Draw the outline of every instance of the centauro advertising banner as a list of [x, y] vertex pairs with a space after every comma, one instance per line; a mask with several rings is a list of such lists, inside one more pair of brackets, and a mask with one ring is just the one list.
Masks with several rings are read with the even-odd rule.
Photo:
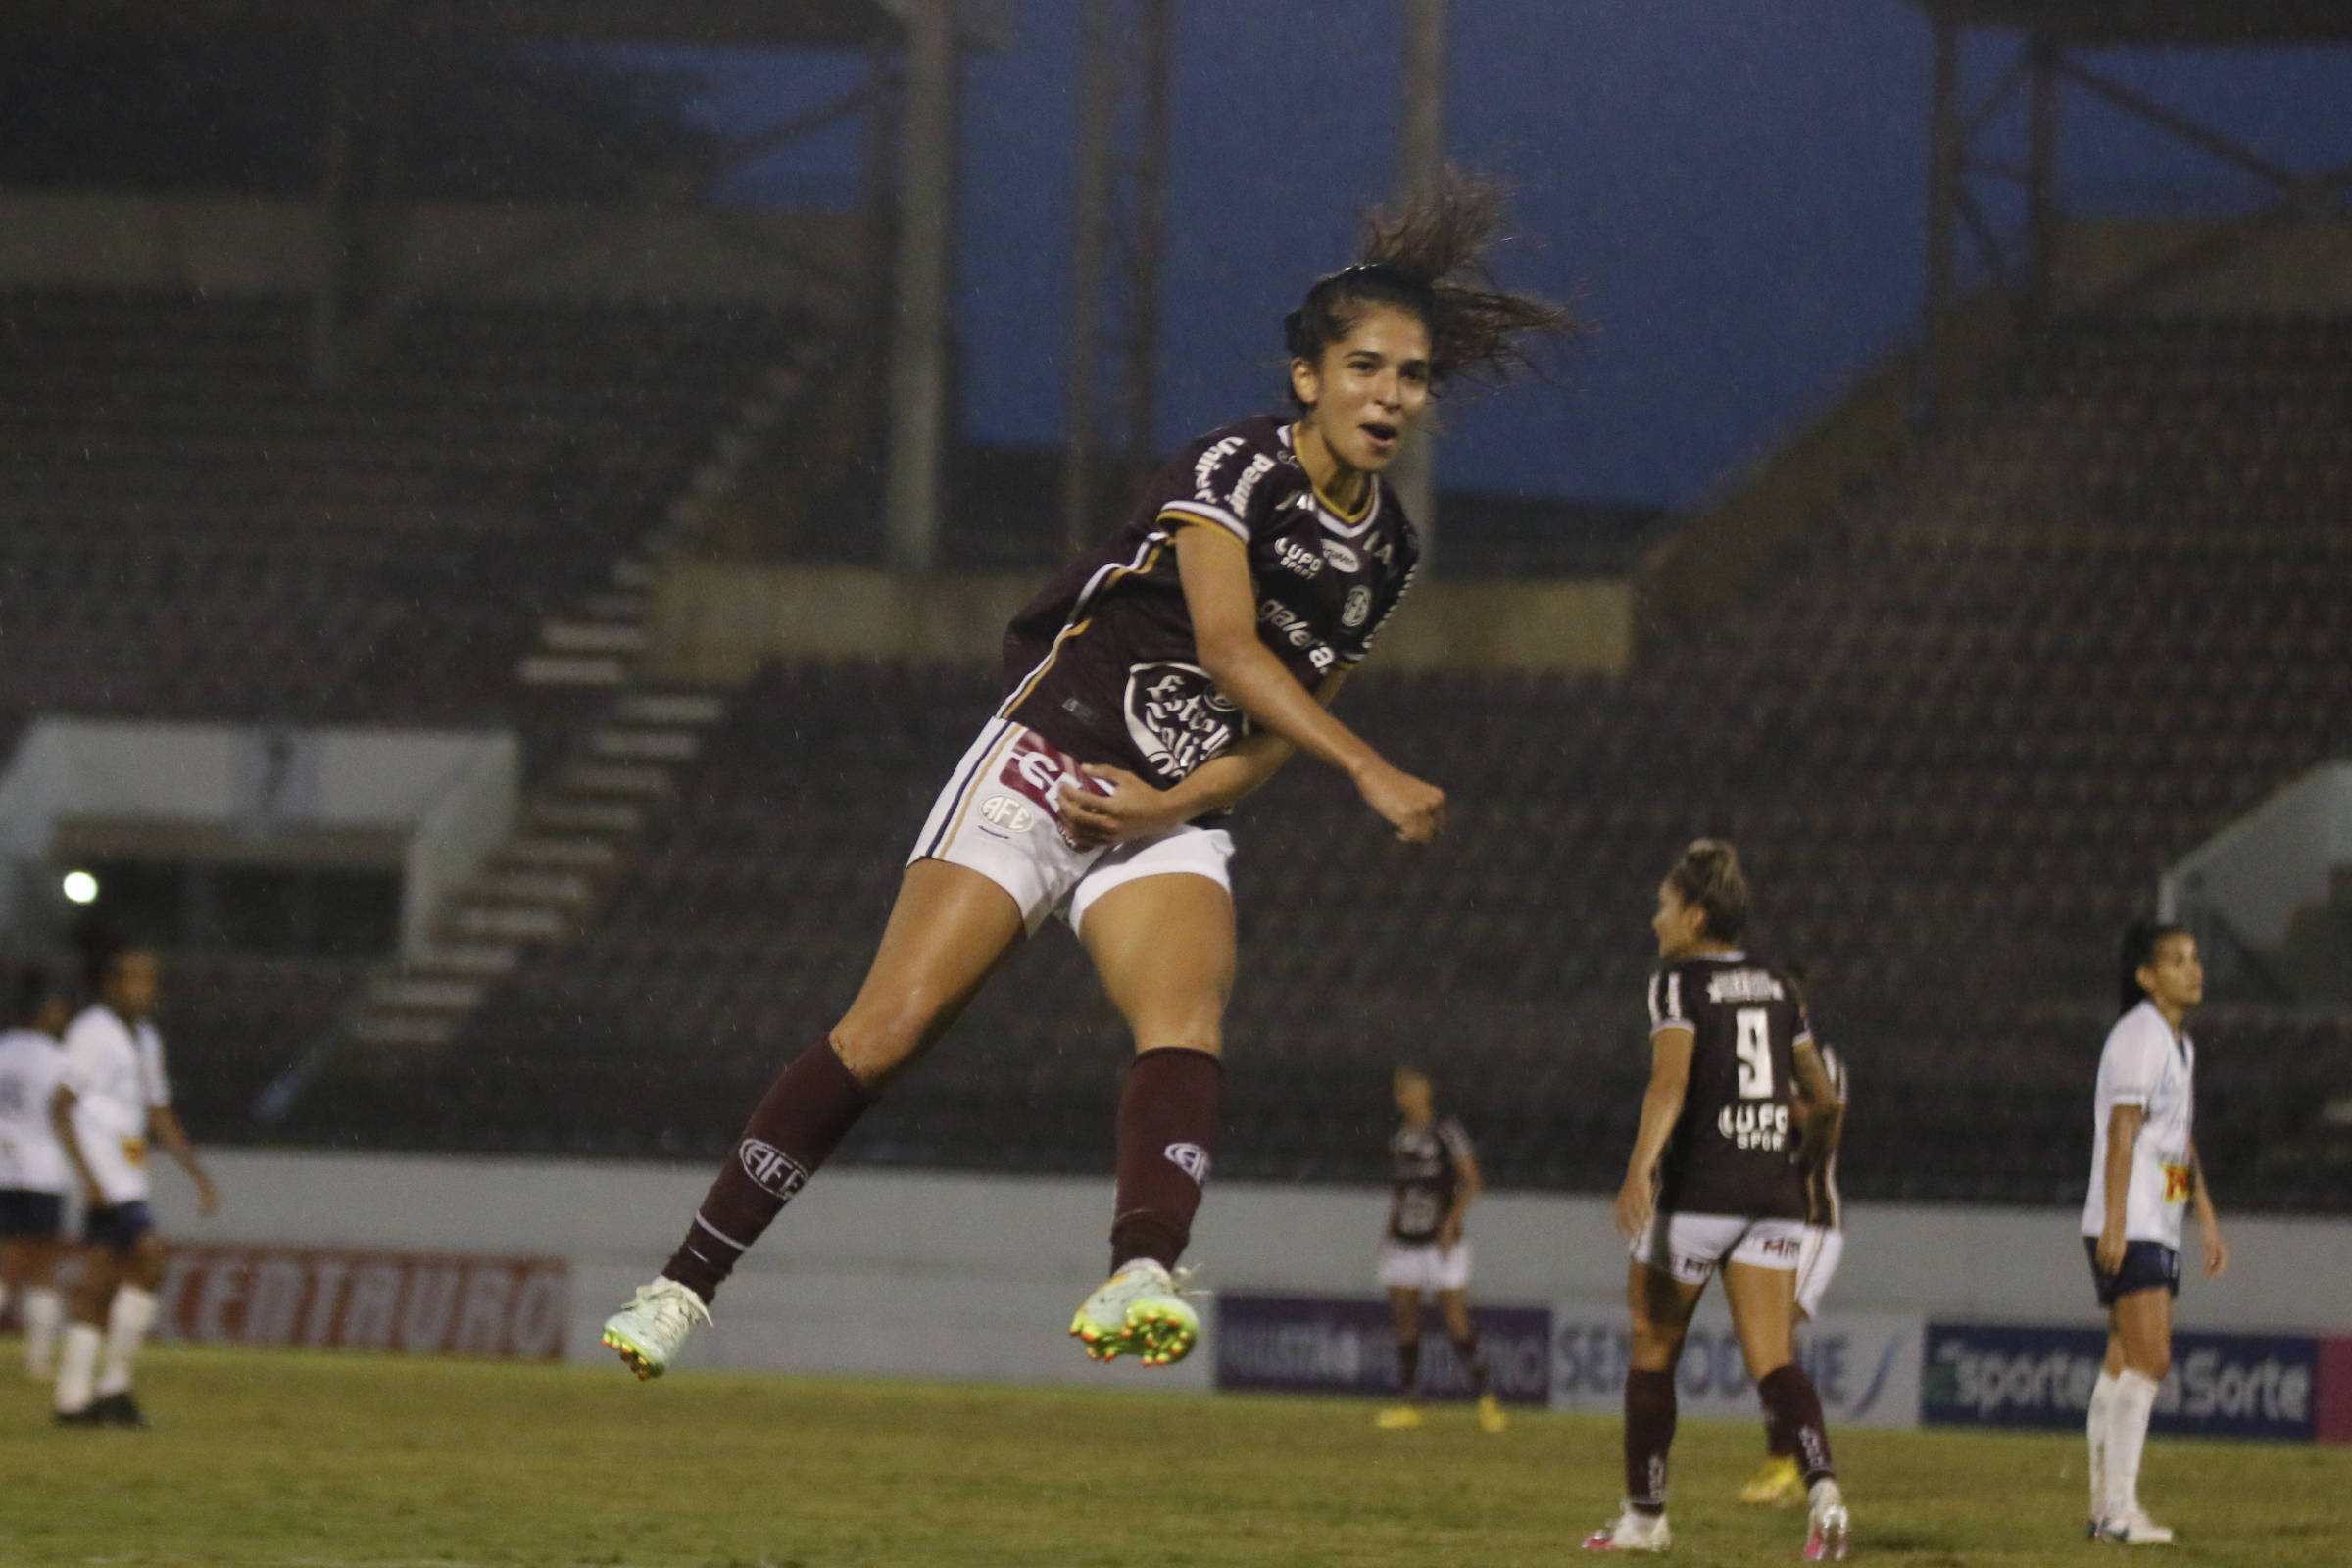
[[257, 1246], [173, 1244], [159, 1292], [157, 1338], [192, 1344], [346, 1348], [412, 1353], [452, 1353], [517, 1359], [554, 1359], [562, 1354], [568, 1325], [569, 1270], [564, 1260]]
[[[1831, 1430], [1843, 1426], [1909, 1427], [1919, 1424], [1923, 1320], [1916, 1315], [1830, 1314], [1798, 1331], [1798, 1355], [1820, 1394]], [[1600, 1411], [1621, 1409], [1631, 1336], [1625, 1307], [1594, 1302], [1560, 1303], [1553, 1307], [1552, 1404], [1557, 1408]], [[1680, 1415], [1759, 1420], [1760, 1406], [1735, 1333], [1727, 1319], [1707, 1313], [1690, 1327], [1676, 1374]]]

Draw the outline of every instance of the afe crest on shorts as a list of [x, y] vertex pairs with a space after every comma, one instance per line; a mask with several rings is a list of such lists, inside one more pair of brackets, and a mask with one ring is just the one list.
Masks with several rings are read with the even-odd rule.
[[777, 1148], [761, 1140], [745, 1138], [739, 1146], [739, 1158], [744, 1170], [760, 1188], [781, 1200], [790, 1200], [808, 1180], [807, 1170]]

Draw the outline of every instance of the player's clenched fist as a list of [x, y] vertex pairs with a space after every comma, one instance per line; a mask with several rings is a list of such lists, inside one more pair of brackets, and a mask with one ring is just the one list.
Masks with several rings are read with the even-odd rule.
[[1358, 774], [1355, 781], [1362, 799], [1396, 830], [1397, 839], [1408, 844], [1423, 844], [1435, 840], [1445, 829], [1446, 795], [1442, 789], [1382, 761], [1375, 761]]

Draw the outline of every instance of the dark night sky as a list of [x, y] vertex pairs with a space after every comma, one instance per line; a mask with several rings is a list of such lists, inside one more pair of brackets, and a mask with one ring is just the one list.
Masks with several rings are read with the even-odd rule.
[[[1557, 386], [1530, 386], [1451, 409], [1443, 471], [1447, 484], [1684, 504], [1821, 412], [1842, 381], [1898, 344], [1915, 322], [1921, 267], [1929, 34], [1919, 11], [1896, 0], [1454, 0], [1449, 142], [1454, 160], [1512, 180], [1524, 238], [1499, 260], [1504, 278], [1576, 302], [1598, 329], [1561, 365]], [[1280, 319], [1312, 275], [1348, 261], [1354, 214], [1393, 182], [1398, 40], [1396, 0], [1180, 0], [1159, 435], [1166, 444], [1275, 401]], [[1057, 437], [1061, 403], [1078, 0], [1020, 0], [1013, 46], [968, 68], [956, 316], [965, 357], [963, 428], [979, 438], [1047, 444]], [[2167, 103], [2204, 115], [2265, 153], [2306, 172], [2352, 159], [2352, 55], [2233, 51], [2193, 55], [2110, 52], [2092, 63]], [[2214, 210], [2259, 193], [2247, 177], [2073, 93], [2066, 102], [2065, 185], [2072, 201], [2139, 214]], [[854, 79], [850, 61], [701, 57], [710, 119], [739, 127]], [[738, 200], [841, 199], [853, 182], [858, 139], [848, 128], [744, 173], [729, 192]], [[1970, 61], [1972, 84], [1989, 86], [2009, 46], [1993, 39]]]

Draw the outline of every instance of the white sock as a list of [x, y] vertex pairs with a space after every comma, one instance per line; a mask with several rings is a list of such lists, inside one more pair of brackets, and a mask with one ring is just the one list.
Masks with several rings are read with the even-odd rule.
[[2088, 1486], [2090, 1514], [2094, 1520], [2101, 1518], [2106, 1504], [2105, 1480], [2109, 1432], [2111, 1428], [2119, 1376], [2102, 1368], [2089, 1398], [2086, 1428], [2088, 1454]]
[[157, 1298], [148, 1291], [125, 1285], [117, 1289], [110, 1311], [103, 1361], [94, 1390], [101, 1398], [127, 1392], [131, 1386], [131, 1366], [157, 1314]]
[[21, 1298], [21, 1316], [24, 1322], [25, 1362], [28, 1375], [37, 1379], [46, 1379], [52, 1372], [58, 1332], [63, 1318], [63, 1295], [54, 1288], [27, 1288]]
[[61, 1413], [77, 1412], [92, 1403], [92, 1380], [104, 1338], [103, 1330], [94, 1325], [76, 1321], [69, 1324], [63, 1333], [55, 1398], [55, 1409]]
[[2137, 1481], [2149, 1422], [2159, 1386], [2156, 1381], [2136, 1370], [2128, 1368], [2119, 1376], [2111, 1409], [2105, 1462], [2106, 1518], [2123, 1518], [2135, 1510]]

